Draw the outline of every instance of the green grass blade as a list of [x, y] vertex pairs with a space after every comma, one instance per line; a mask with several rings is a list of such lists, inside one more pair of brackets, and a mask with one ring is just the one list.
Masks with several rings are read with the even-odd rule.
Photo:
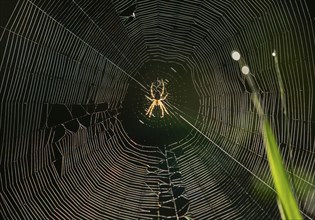
[[[275, 136], [269, 123], [265, 116], [264, 111], [261, 104], [260, 99], [256, 85], [252, 78], [251, 74], [246, 74], [246, 79], [249, 85], [254, 92], [251, 94], [251, 98], [256, 109], [259, 115], [262, 122], [262, 133], [266, 151], [268, 161], [277, 195], [277, 200], [278, 206], [282, 219], [302, 220], [303, 218], [301, 214], [296, 200], [294, 195], [292, 191], [291, 185], [287, 176], [287, 173], [284, 167], [282, 159], [277, 143]], [[283, 82], [281, 77], [279, 65], [277, 56], [274, 50], [275, 55], [275, 59], [276, 71], [279, 84], [281, 101], [285, 118], [287, 113]], [[244, 59], [240, 59], [239, 62], [240, 68], [246, 64]]]
[[282, 219], [303, 219], [300, 213], [300, 211], [294, 196], [292, 192], [291, 186], [287, 176], [286, 170], [284, 168], [281, 155], [274, 135], [271, 127], [267, 119], [264, 119], [263, 124], [263, 138], [265, 143], [267, 156], [269, 162], [270, 168], [278, 198], [278, 204]]

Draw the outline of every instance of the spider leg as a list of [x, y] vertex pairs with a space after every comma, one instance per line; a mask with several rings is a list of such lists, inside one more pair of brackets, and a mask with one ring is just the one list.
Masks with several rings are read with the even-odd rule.
[[164, 93], [164, 81], [162, 79], [162, 88], [161, 95], [159, 96], [163, 97]]
[[161, 102], [161, 105], [165, 112], [169, 115], [169, 113], [166, 108], [164, 104]]
[[151, 105], [150, 106], [146, 112], [146, 115], [148, 115], [150, 111]]
[[158, 105], [155, 101], [152, 103], [152, 107], [149, 115], [150, 118], [152, 116], [154, 108], [156, 108], [154, 107]]
[[155, 109], [155, 106], [158, 106], [159, 101], [155, 101], [153, 107], [151, 111], [151, 114], [153, 114], [153, 110]]
[[145, 97], [149, 100], [153, 102], [154, 100], [154, 99], [149, 97], [145, 95]]
[[153, 102], [152, 105], [149, 116], [150, 118], [152, 116], [154, 108], [155, 108], [155, 104]]
[[151, 84], [150, 91], [151, 97], [154, 98], [155, 97], [153, 93], [153, 81]]
[[153, 104], [150, 112], [149, 117], [151, 117], [153, 113], [153, 111], [155, 107], [155, 105]]
[[147, 116], [148, 114], [150, 118], [151, 117], [154, 106], [154, 102], [153, 101], [146, 113]]
[[161, 100], [158, 104], [161, 110], [161, 115], [162, 113], [161, 118], [165, 117], [164, 116], [163, 102], [162, 104]]
[[148, 114], [149, 118], [150, 118], [152, 114], [153, 108], [151, 105], [150, 108], [147, 114]]
[[163, 101], [167, 98], [168, 94], [168, 92], [163, 98], [162, 96], [160, 100]]
[[149, 109], [147, 114], [149, 117], [150, 119], [152, 112], [152, 104]]

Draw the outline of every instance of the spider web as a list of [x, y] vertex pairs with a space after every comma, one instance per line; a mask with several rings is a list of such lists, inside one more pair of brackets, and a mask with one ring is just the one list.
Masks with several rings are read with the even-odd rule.
[[[261, 97], [265, 112], [275, 130], [278, 142], [301, 212], [306, 220], [315, 218], [315, 165], [314, 150], [315, 146], [314, 75], [314, 11], [309, 1], [264, 1], [260, 0], [246, 1], [148, 1], [113, 0], [109, 1], [63, 0], [5, 0], [0, 3], [0, 70], [1, 216], [6, 219], [280, 219], [279, 213], [260, 131], [259, 117], [250, 100], [251, 90], [241, 74], [239, 66], [230, 57], [231, 50], [239, 50], [249, 66]], [[154, 117], [148, 118], [145, 114], [150, 103], [144, 96], [150, 94], [150, 84], [164, 80], [168, 96], [164, 103], [170, 114], [161, 119], [157, 108]], [[285, 107], [282, 101], [277, 75], [281, 75], [284, 86]], [[277, 58], [271, 55], [275, 49]]]

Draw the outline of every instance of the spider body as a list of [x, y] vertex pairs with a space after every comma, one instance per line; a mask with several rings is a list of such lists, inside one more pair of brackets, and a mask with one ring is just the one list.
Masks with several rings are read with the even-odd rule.
[[167, 98], [168, 94], [169, 93], [164, 94], [165, 92], [165, 87], [164, 82], [162, 79], [161, 84], [162, 88], [161, 91], [155, 91], [155, 94], [153, 91], [153, 83], [151, 83], [150, 91], [150, 95], [151, 97], [146, 96], [146, 98], [152, 102], [149, 108], [146, 113], [149, 117], [150, 118], [155, 107], [157, 106], [160, 108], [161, 112], [161, 118], [163, 118], [165, 113], [169, 114], [166, 108], [163, 103], [163, 101]]

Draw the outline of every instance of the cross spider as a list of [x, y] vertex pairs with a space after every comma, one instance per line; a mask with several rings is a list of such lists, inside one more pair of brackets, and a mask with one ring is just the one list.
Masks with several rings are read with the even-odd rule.
[[162, 90], [160, 91], [155, 91], [155, 94], [153, 91], [153, 83], [151, 83], [150, 92], [151, 97], [145, 96], [146, 98], [152, 102], [149, 108], [146, 113], [146, 115], [149, 115], [149, 119], [152, 115], [152, 113], [155, 107], [155, 106], [159, 106], [161, 111], [161, 118], [165, 117], [164, 116], [164, 112], [167, 112], [165, 113], [169, 114], [167, 110], [162, 101], [163, 101], [167, 98], [168, 94], [167, 92], [166, 95], [164, 95], [165, 89], [164, 81], [162, 79], [160, 83], [159, 81], [159, 85], [155, 88], [158, 88], [161, 84], [162, 86]]

